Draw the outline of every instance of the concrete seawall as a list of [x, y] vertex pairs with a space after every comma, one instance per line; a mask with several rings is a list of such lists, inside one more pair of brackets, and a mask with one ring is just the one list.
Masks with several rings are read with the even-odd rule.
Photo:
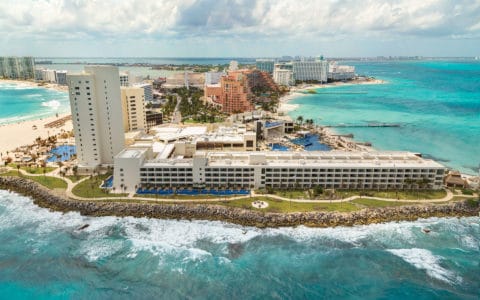
[[28, 179], [15, 177], [0, 177], [0, 189], [11, 190], [23, 195], [31, 197], [36, 205], [58, 211], [77, 211], [83, 215], [94, 216], [128, 216], [173, 219], [181, 219], [218, 220], [247, 226], [266, 227], [274, 227], [303, 225], [313, 227], [325, 227], [348, 226], [406, 220], [411, 221], [421, 218], [436, 217], [456, 217], [477, 216], [480, 211], [479, 203], [472, 201], [459, 201], [445, 204], [425, 205], [412, 205], [408, 206], [365, 209], [349, 213], [329, 212], [268, 213], [259, 211], [227, 207], [219, 205], [195, 204], [134, 203], [107, 201], [83, 201], [68, 199], [56, 195], [46, 188]]

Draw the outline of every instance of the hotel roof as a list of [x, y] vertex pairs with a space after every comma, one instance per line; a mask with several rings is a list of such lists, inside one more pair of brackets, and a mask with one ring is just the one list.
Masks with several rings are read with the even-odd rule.
[[[282, 152], [271, 151], [265, 152], [213, 152], [197, 151], [195, 157], [204, 157], [208, 159], [208, 166], [254, 166], [258, 165], [274, 167], [321, 167], [376, 168], [386, 167], [391, 168], [444, 168], [444, 166], [432, 160], [422, 158], [410, 152], [351, 152], [335, 151], [323, 152], [319, 151], [305, 152], [294, 152], [290, 151]], [[168, 159], [166, 160], [154, 160], [148, 161], [148, 166], [175, 165], [191, 165], [191, 159]]]

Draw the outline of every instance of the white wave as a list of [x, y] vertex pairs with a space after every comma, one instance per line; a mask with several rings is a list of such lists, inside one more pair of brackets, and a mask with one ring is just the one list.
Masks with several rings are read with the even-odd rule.
[[462, 244], [464, 247], [472, 250], [479, 251], [480, 249], [480, 241], [471, 236], [465, 235], [463, 235], [459, 237]]
[[392, 249], [386, 250], [391, 253], [401, 258], [405, 261], [411, 264], [418, 269], [425, 270], [427, 274], [431, 277], [450, 283], [461, 280], [461, 278], [456, 278], [455, 273], [444, 268], [439, 264], [442, 259], [442, 257], [434, 255], [433, 253], [425, 249], [412, 248], [410, 249]]
[[43, 102], [40, 104], [45, 107], [49, 107], [54, 109], [58, 109], [61, 105], [61, 103], [57, 100], [49, 100], [51, 101]]
[[31, 98], [42, 97], [45, 95], [39, 94], [34, 93], [32, 94], [24, 95], [23, 97]]
[[[314, 243], [323, 239], [344, 242], [356, 247], [398, 248], [401, 250], [392, 250], [394, 254], [412, 258], [425, 256], [432, 259], [432, 255], [428, 256], [429, 252], [414, 253], [409, 255], [408, 248], [413, 248], [421, 242], [425, 243], [425, 235], [420, 229], [425, 227], [434, 228], [438, 224], [451, 224], [448, 233], [460, 235], [465, 234], [471, 219], [427, 219], [414, 222], [402, 222], [349, 227], [325, 228], [311, 228], [300, 226], [293, 228], [280, 228], [260, 229], [221, 222], [153, 219], [126, 217], [85, 217], [76, 212], [62, 213], [40, 208], [33, 204], [29, 198], [0, 190], [0, 209], [4, 210], [0, 219], [0, 231], [16, 227], [21, 227], [42, 237], [60, 231], [70, 232], [73, 236], [81, 238], [78, 253], [92, 261], [113, 255], [122, 249], [126, 257], [132, 259], [136, 258], [139, 252], [146, 251], [158, 257], [161, 262], [172, 257], [181, 261], [187, 256], [187, 261], [196, 261], [210, 258], [213, 254], [200, 245], [205, 242], [219, 245], [221, 255], [228, 254], [228, 244], [245, 243], [258, 237], [286, 237], [301, 243]], [[466, 238], [454, 244], [473, 248], [474, 238]], [[437, 265], [434, 270], [447, 272], [442, 278], [451, 279], [449, 272]], [[86, 224], [90, 225], [82, 230], [77, 229]], [[433, 256], [433, 260], [438, 262], [438, 258]], [[113, 234], [119, 238], [110, 238]], [[420, 264], [422, 259], [418, 258]]]

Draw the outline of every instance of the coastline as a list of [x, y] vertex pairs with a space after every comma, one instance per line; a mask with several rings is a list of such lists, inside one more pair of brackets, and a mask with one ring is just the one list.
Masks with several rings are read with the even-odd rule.
[[384, 80], [378, 79], [367, 79], [365, 80], [354, 80], [347, 82], [335, 82], [323, 84], [307, 84], [297, 87], [292, 87], [289, 93], [279, 99], [279, 106], [278, 111], [285, 113], [287, 113], [298, 108], [298, 104], [289, 104], [288, 102], [299, 97], [307, 95], [303, 92], [307, 92], [308, 90], [312, 90], [344, 86], [361, 85], [371, 85], [384, 84], [388, 83]]
[[[295, 104], [287, 103], [292, 100], [307, 95], [303, 92], [314, 89], [320, 89], [337, 87], [341, 86], [362, 85], [384, 84], [388, 83], [384, 80], [378, 79], [368, 79], [366, 80], [355, 80], [348, 82], [336, 82], [324, 84], [304, 85], [300, 87], [293, 87], [289, 93], [279, 99], [279, 105], [278, 112], [285, 115], [299, 107], [299, 104]], [[322, 142], [335, 150], [354, 151], [375, 151], [374, 146], [363, 145], [361, 142], [357, 141], [350, 137], [343, 136], [338, 133], [332, 128], [324, 127], [320, 124], [317, 124], [314, 131], [320, 136]]]
[[[67, 132], [72, 130], [73, 126], [71, 120], [66, 121], [62, 126], [51, 128], [45, 128], [45, 125], [70, 115], [70, 113], [59, 113], [57, 118], [56, 113], [52, 112], [52, 116], [48, 117], [22, 121], [14, 123], [0, 124], [0, 136], [2, 136], [0, 143], [0, 161], [6, 156], [6, 152], [12, 152], [17, 148], [34, 143], [35, 139], [40, 136], [43, 140], [49, 136], [56, 135], [65, 131]], [[1, 79], [0, 83], [14, 84], [15, 85], [50, 89], [62, 92], [66, 92], [68, 88], [65, 86], [61, 86], [54, 84], [39, 85], [33, 81], [11, 80]]]
[[68, 92], [68, 86], [64, 85], [59, 85], [55, 83], [38, 83], [34, 81], [30, 80], [22, 80], [4, 79], [0, 79], [0, 83], [13, 84], [26, 87], [43, 88], [44, 88], [61, 92]]
[[[59, 114], [58, 117], [54, 116], [41, 119], [25, 121], [22, 122], [0, 125], [0, 135], [2, 138], [0, 142], [0, 152], [5, 156], [7, 151], [12, 152], [17, 148], [34, 143], [35, 140], [38, 136], [45, 140], [49, 136], [56, 135], [65, 131], [68, 132], [73, 129], [72, 121], [70, 120], [66, 121], [62, 126], [53, 128], [45, 128], [45, 125], [52, 122], [68, 116], [71, 114]], [[1, 156], [0, 160], [2, 160]]]
[[93, 216], [142, 217], [165, 219], [175, 219], [221, 221], [247, 226], [254, 226], [259, 228], [274, 227], [291, 227], [303, 225], [309, 227], [329, 227], [362, 225], [401, 221], [413, 221], [421, 218], [438, 217], [465, 217], [478, 216], [480, 209], [478, 202], [470, 202], [466, 200], [433, 205], [427, 204], [393, 207], [364, 209], [348, 213], [328, 212], [267, 213], [258, 211], [214, 205], [198, 204], [166, 204], [149, 202], [91, 201], [84, 201], [68, 199], [60, 196], [33, 181], [23, 178], [5, 176], [0, 178], [0, 188], [13, 191], [25, 196], [32, 198], [34, 203], [40, 207], [61, 212], [76, 211], [83, 215]]

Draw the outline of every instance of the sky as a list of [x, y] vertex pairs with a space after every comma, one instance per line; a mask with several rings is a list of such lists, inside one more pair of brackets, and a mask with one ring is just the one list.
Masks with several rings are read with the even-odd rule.
[[0, 55], [30, 55], [40, 57], [274, 57], [289, 55], [340, 57], [397, 56], [480, 56], [480, 0], [244, 0], [22, 0], [0, 0]]

